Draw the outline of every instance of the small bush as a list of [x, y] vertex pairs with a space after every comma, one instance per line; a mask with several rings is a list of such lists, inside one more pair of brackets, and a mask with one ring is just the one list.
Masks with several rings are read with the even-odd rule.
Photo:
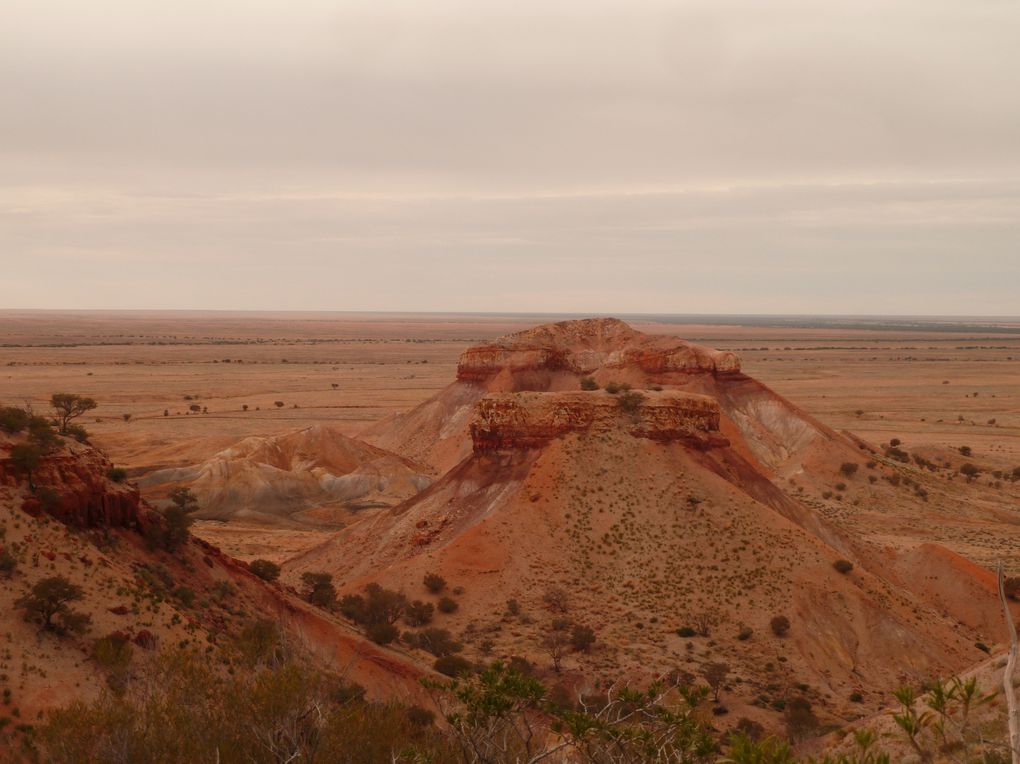
[[435, 594], [441, 592], [446, 587], [447, 583], [443, 577], [434, 573], [429, 573], [424, 576], [423, 582], [426, 589], [431, 593]]
[[396, 639], [399, 634], [398, 629], [390, 623], [383, 622], [372, 624], [366, 627], [365, 633], [368, 638], [377, 644], [384, 645], [389, 643]]
[[598, 390], [599, 386], [597, 382], [592, 377], [588, 376], [586, 377], [582, 377], [580, 381], [580, 389], [586, 391], [591, 391]]
[[570, 639], [571, 645], [575, 651], [584, 652], [588, 652], [591, 647], [596, 641], [596, 636], [594, 630], [588, 626], [580, 625], [575, 625], [571, 632]]
[[863, 703], [863, 697], [861, 693], [855, 691], [850, 694], [849, 697], [850, 702], [859, 703]]
[[737, 639], [741, 641], [747, 641], [753, 634], [753, 630], [749, 627], [744, 626], [740, 629], [737, 635]]
[[121, 483], [125, 481], [128, 475], [128, 473], [126, 469], [122, 467], [111, 467], [107, 473], [107, 477], [114, 482]]
[[841, 464], [840, 469], [841, 474], [849, 478], [853, 477], [855, 475], [859, 468], [857, 464], [852, 462], [845, 462]]
[[787, 634], [791, 626], [789, 619], [783, 615], [779, 615], [772, 618], [770, 622], [771, 629], [775, 635], [781, 637]]
[[676, 633], [681, 637], [688, 638], [696, 636], [698, 634], [694, 628], [687, 626], [678, 628]]
[[629, 391], [632, 387], [627, 383], [621, 383], [613, 381], [606, 384], [605, 388], [606, 392], [612, 395], [615, 395], [621, 392]]
[[457, 655], [447, 655], [439, 658], [434, 662], [434, 669], [443, 674], [452, 677], [460, 676], [470, 672], [472, 667], [470, 662], [461, 656]]
[[847, 574], [853, 570], [854, 566], [850, 561], [843, 559], [838, 559], [833, 564], [833, 568], [841, 574]]
[[408, 604], [403, 617], [405, 623], [414, 627], [422, 626], [426, 625], [432, 621], [434, 613], [434, 607], [432, 603], [427, 603], [419, 600], [415, 600]]
[[437, 609], [442, 613], [447, 614], [455, 612], [459, 607], [458, 603], [450, 597], [443, 596], [437, 603]]
[[250, 563], [249, 568], [254, 575], [267, 582], [273, 582], [278, 579], [281, 571], [280, 566], [268, 560], [262, 559], [257, 559]]

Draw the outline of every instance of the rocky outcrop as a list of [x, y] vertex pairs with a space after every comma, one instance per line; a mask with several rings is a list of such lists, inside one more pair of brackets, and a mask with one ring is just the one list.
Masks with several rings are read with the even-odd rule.
[[[150, 501], [160, 500], [170, 489], [183, 486], [193, 490], [202, 509], [195, 516], [204, 519], [228, 520], [238, 518], [271, 523], [289, 521], [300, 522], [304, 513], [328, 505], [358, 509], [367, 506], [390, 506], [400, 503], [428, 486], [430, 480], [410, 461], [345, 435], [328, 426], [317, 425], [275, 436], [249, 436], [200, 464], [154, 471], [140, 479], [138, 483]], [[328, 524], [321, 512], [312, 519]]]
[[682, 440], [695, 447], [705, 449], [729, 443], [719, 434], [720, 412], [718, 404], [708, 396], [671, 392], [632, 392], [615, 396], [603, 391], [588, 392], [491, 394], [479, 401], [470, 428], [475, 453], [492, 450], [539, 447], [553, 439], [571, 432], [597, 433], [619, 428], [633, 436], [662, 441]]
[[598, 370], [636, 368], [649, 375], [676, 373], [730, 374], [740, 372], [739, 358], [731, 352], [714, 350], [670, 337], [647, 335], [616, 319], [600, 318], [556, 323], [508, 335], [491, 343], [471, 348], [462, 353], [458, 366], [457, 379], [463, 381], [482, 382], [504, 371], [513, 374], [530, 371], [566, 372], [578, 375], [595, 374]]
[[[93, 448], [74, 443], [68, 443], [57, 451], [44, 457], [33, 474], [34, 491], [23, 500], [22, 509], [33, 514], [46, 513], [66, 524], [81, 527], [120, 527], [139, 528], [146, 512], [142, 507], [138, 490], [135, 486], [115, 482], [106, 477], [112, 465], [100, 452]], [[14, 488], [26, 483], [26, 477], [12, 466], [5, 450], [0, 450], [0, 485]]]

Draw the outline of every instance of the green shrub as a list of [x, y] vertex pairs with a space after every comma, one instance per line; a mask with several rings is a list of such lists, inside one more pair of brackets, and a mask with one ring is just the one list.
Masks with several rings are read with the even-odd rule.
[[435, 670], [447, 676], [454, 677], [465, 675], [471, 671], [472, 665], [468, 660], [458, 655], [447, 655], [439, 658], [434, 662], [433, 666]]
[[850, 561], [843, 559], [839, 559], [833, 562], [833, 568], [841, 574], [847, 574], [853, 570], [854, 566]]
[[458, 603], [450, 597], [443, 596], [437, 603], [437, 609], [442, 613], [447, 614], [455, 612], [459, 607]]
[[389, 643], [396, 639], [399, 634], [398, 629], [392, 624], [383, 622], [381, 623], [374, 623], [367, 626], [365, 631], [366, 635], [369, 639], [377, 644], [384, 645]]
[[781, 637], [787, 634], [791, 626], [789, 619], [783, 615], [777, 615], [771, 619], [770, 624], [771, 629], [775, 635]]
[[423, 583], [425, 587], [429, 592], [434, 594], [438, 593], [444, 589], [447, 583], [443, 577], [434, 573], [429, 573], [424, 576]]
[[253, 574], [265, 581], [272, 582], [278, 580], [281, 570], [279, 565], [268, 560], [262, 559], [258, 559], [253, 561], [249, 564], [249, 568]]
[[127, 479], [128, 473], [126, 469], [122, 467], [111, 467], [107, 473], [107, 477], [114, 482], [121, 483]]

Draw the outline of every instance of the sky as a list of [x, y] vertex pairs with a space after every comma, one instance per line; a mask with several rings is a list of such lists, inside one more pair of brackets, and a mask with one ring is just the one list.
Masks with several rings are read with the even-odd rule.
[[413, 0], [1, 0], [0, 19], [0, 308], [100, 308], [460, 311], [1020, 315], [1020, 2], [1011, 0]]

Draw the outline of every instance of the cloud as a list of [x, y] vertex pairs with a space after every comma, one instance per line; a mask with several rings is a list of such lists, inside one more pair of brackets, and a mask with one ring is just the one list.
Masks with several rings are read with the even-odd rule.
[[[670, 311], [1017, 312], [1003, 279], [1015, 278], [1020, 165], [1017, 26], [1020, 5], [992, 0], [814, 1], [651, 0], [527, 2], [446, 0], [150, 2], [146, 0], [8, 0], [0, 33], [0, 168], [0, 257], [10, 278], [37, 287], [7, 298], [12, 306], [107, 306]], [[62, 284], [46, 283], [54, 272], [69, 275]]]

